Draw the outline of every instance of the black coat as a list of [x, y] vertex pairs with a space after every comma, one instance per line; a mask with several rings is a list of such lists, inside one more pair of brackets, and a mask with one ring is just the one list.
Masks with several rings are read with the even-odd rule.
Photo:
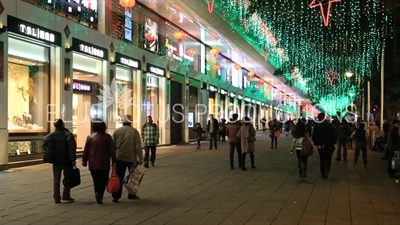
[[72, 163], [76, 161], [76, 143], [73, 134], [64, 128], [65, 129], [57, 129], [45, 137], [43, 143], [42, 147], [44, 152], [43, 162], [47, 163], [51, 163], [57, 165], [72, 165]]
[[[214, 134], [217, 134], [219, 129], [219, 123], [217, 119], [213, 118], [213, 122]], [[207, 124], [207, 132], [210, 132], [210, 123], [211, 125], [210, 119]]]
[[319, 146], [328, 146], [330, 147], [335, 145], [336, 143], [337, 137], [336, 130], [333, 124], [332, 124], [327, 121], [321, 123], [316, 125], [313, 130], [312, 139], [314, 143], [314, 145]]

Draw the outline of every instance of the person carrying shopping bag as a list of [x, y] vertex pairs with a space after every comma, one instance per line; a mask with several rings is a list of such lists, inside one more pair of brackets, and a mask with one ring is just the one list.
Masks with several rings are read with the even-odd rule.
[[109, 177], [109, 173], [111, 162], [114, 163], [116, 160], [116, 155], [114, 146], [112, 138], [110, 134], [106, 133], [106, 124], [102, 121], [94, 121], [92, 127], [94, 133], [88, 136], [85, 144], [82, 161], [82, 166], [86, 167], [89, 162], [89, 168], [93, 181], [96, 202], [99, 204], [102, 204], [104, 194], [107, 184]]
[[303, 179], [307, 177], [306, 175], [307, 169], [308, 156], [312, 154], [313, 152], [313, 147], [310, 141], [306, 135], [306, 127], [304, 123], [298, 123], [295, 127], [293, 134], [294, 140], [293, 138], [291, 149], [291, 154], [296, 154], [299, 173], [299, 177]]
[[[142, 143], [139, 132], [134, 128], [132, 126], [132, 115], [124, 115], [123, 126], [115, 130], [113, 134], [113, 140], [116, 151], [116, 170], [120, 180], [120, 188], [118, 192], [112, 194], [113, 202], [118, 202], [122, 195], [122, 188], [126, 170], [131, 170], [134, 164], [138, 163], [139, 165], [143, 165], [143, 158]], [[137, 195], [128, 194], [128, 199], [140, 199]]]
[[255, 147], [254, 143], [256, 140], [256, 132], [254, 127], [251, 122], [250, 118], [246, 117], [244, 118], [243, 119], [243, 124], [237, 133], [237, 137], [240, 138], [241, 147], [242, 153], [242, 169], [243, 171], [247, 171], [245, 164], [247, 152], [248, 153], [250, 154], [251, 166], [252, 169], [255, 169], [255, 159], [254, 155]]

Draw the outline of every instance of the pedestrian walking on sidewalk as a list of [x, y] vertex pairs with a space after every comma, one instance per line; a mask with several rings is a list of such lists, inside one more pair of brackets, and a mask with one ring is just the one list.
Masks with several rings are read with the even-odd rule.
[[237, 154], [238, 160], [238, 164], [239, 168], [242, 168], [242, 153], [240, 139], [237, 135], [242, 125], [241, 121], [239, 121], [239, 116], [235, 112], [230, 120], [227, 126], [226, 134], [227, 134], [229, 141], [230, 164], [231, 171], [232, 170], [234, 170], [234, 158], [235, 148]]
[[399, 120], [395, 120], [391, 129], [388, 134], [387, 151], [388, 162], [387, 167], [387, 171], [390, 177], [393, 178], [399, 178], [396, 174], [396, 168], [400, 165], [393, 165], [395, 166], [391, 165], [396, 163], [393, 160], [394, 157], [399, 155], [400, 151], [400, 122]]
[[215, 119], [213, 114], [210, 114], [209, 117], [210, 119], [207, 124], [207, 130], [209, 134], [210, 138], [210, 145], [209, 150], [212, 150], [213, 145], [213, 143], [216, 150], [217, 148], [217, 137], [219, 129], [219, 123], [217, 119]]
[[304, 123], [299, 123], [295, 125], [295, 128], [293, 132], [293, 139], [291, 149], [291, 154], [296, 154], [297, 158], [298, 169], [300, 178], [306, 178], [307, 167], [308, 161], [308, 155], [302, 153], [304, 153], [305, 142], [309, 142], [309, 140], [306, 136], [306, 127]]
[[251, 166], [252, 169], [255, 169], [255, 156], [254, 156], [256, 136], [256, 131], [252, 123], [251, 122], [250, 118], [246, 117], [244, 118], [243, 119], [243, 124], [240, 129], [237, 133], [237, 137], [241, 138], [240, 139], [242, 154], [242, 170], [245, 171], [247, 170], [245, 165], [247, 152], [248, 153], [250, 154]]
[[[347, 161], [347, 143], [350, 136], [352, 134], [350, 128], [347, 123], [348, 122], [344, 120], [336, 126], [337, 136], [337, 152], [336, 161], [341, 161], [343, 155], [343, 160], [346, 161]], [[343, 148], [343, 153], [342, 151]]]
[[86, 167], [89, 163], [89, 168], [93, 181], [96, 202], [99, 204], [103, 204], [103, 198], [109, 177], [109, 172], [111, 165], [111, 161], [113, 164], [116, 160], [116, 156], [114, 144], [111, 135], [106, 133], [106, 124], [102, 121], [94, 121], [92, 125], [93, 133], [87, 137], [84, 149], [82, 161], [82, 166]]
[[271, 140], [271, 148], [272, 150], [275, 146], [275, 149], [277, 149], [277, 143], [278, 137], [279, 137], [281, 132], [280, 131], [280, 126], [277, 120], [275, 119], [269, 123], [270, 136]]
[[142, 126], [142, 137], [145, 149], [144, 166], [144, 167], [148, 168], [149, 166], [149, 160], [150, 158], [150, 162], [153, 167], [155, 166], [156, 154], [156, 146], [158, 145], [159, 141], [159, 131], [158, 127], [153, 121], [151, 116], [147, 116], [147, 121], [145, 122], [147, 123]]
[[205, 133], [205, 132], [201, 126], [201, 124], [200, 123], [196, 123], [196, 128], [193, 129], [194, 132], [196, 132], [197, 145], [197, 149], [201, 149], [201, 141], [203, 137], [203, 133]]
[[354, 166], [356, 166], [358, 161], [359, 156], [361, 150], [363, 161], [363, 166], [366, 167], [367, 163], [367, 147], [368, 135], [365, 129], [365, 124], [363, 123], [361, 123], [358, 128], [354, 131], [350, 138], [355, 140], [355, 144], [356, 144], [355, 148], [354, 157]]
[[[118, 202], [122, 195], [123, 179], [124, 179], [126, 170], [130, 170], [134, 163], [138, 161], [139, 165], [142, 165], [143, 161], [142, 143], [139, 132], [134, 128], [132, 126], [132, 115], [125, 115], [123, 121], [123, 126], [115, 130], [113, 134], [113, 140], [116, 151], [116, 172], [119, 177], [120, 181], [120, 188], [118, 192], [112, 194], [113, 202]], [[138, 199], [139, 197], [135, 195], [128, 194], [128, 199]]]
[[64, 173], [64, 178], [69, 176], [71, 173], [73, 168], [76, 164], [76, 142], [74, 137], [72, 133], [67, 129], [65, 127], [63, 120], [57, 118], [54, 122], [55, 131], [47, 135], [44, 139], [42, 147], [44, 151], [44, 155], [43, 162], [53, 164], [53, 176], [54, 180], [53, 185], [53, 190], [54, 192], [53, 197], [56, 204], [61, 203], [61, 200], [70, 202], [74, 201], [70, 194], [70, 189], [64, 186], [63, 192], [61, 197], [60, 190], [61, 174]]
[[336, 150], [334, 146], [337, 140], [336, 135], [336, 131], [334, 125], [329, 122], [326, 118], [325, 113], [319, 113], [318, 116], [318, 121], [312, 133], [312, 139], [315, 145], [318, 149], [320, 161], [320, 169], [321, 175], [323, 179], [328, 179], [331, 166], [333, 152]]

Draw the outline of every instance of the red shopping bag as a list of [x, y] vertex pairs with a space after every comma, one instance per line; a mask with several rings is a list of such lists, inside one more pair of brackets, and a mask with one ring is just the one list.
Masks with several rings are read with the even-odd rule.
[[118, 192], [121, 187], [120, 184], [120, 180], [118, 174], [117, 176], [115, 165], [113, 165], [112, 172], [112, 174], [108, 181], [107, 186], [107, 192], [111, 193], [115, 193]]

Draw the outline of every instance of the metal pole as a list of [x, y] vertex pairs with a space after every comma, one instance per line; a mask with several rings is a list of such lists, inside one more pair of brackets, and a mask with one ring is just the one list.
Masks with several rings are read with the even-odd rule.
[[384, 122], [383, 123], [384, 115], [384, 72], [385, 54], [384, 43], [382, 43], [382, 47], [381, 62], [381, 93], [380, 110], [380, 129], [383, 130], [383, 126]]
[[367, 113], [367, 121], [368, 127], [371, 123], [371, 120], [370, 122], [371, 116], [370, 117], [371, 109], [371, 101], [370, 96], [371, 98], [370, 87], [370, 82], [368, 79], [367, 84], [367, 90], [368, 94], [367, 99], [367, 108], [368, 106]]

